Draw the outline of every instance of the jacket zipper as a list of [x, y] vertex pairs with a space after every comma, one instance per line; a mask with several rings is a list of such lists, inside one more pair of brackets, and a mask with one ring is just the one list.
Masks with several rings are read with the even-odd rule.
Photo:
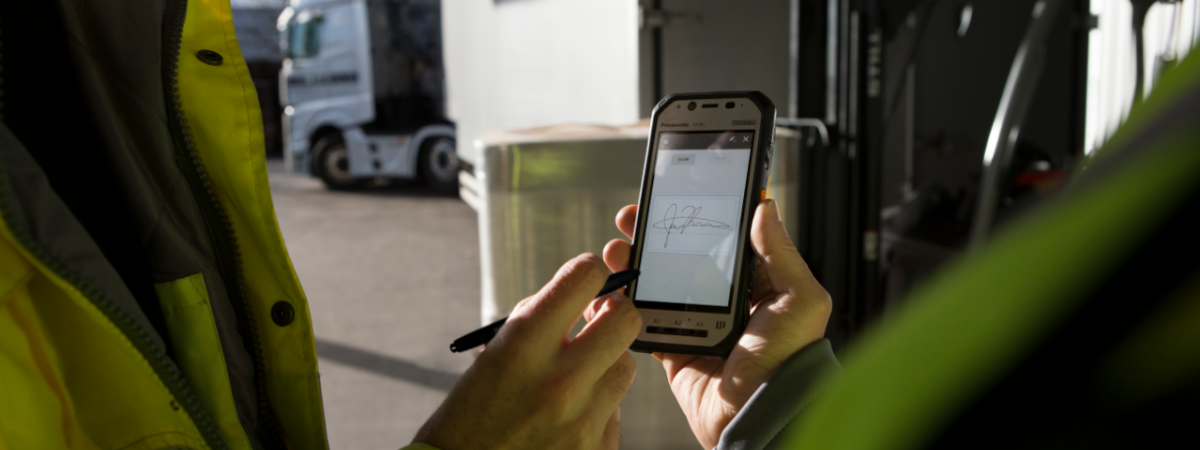
[[[176, 365], [167, 357], [163, 348], [155, 343], [145, 329], [111, 301], [105, 294], [84, 281], [36, 241], [23, 228], [9, 227], [15, 238], [32, 256], [59, 277], [75, 288], [112, 322], [143, 356], [171, 393], [174, 398], [170, 406], [176, 410], [181, 408], [189, 415], [209, 447], [219, 449], [227, 449], [216, 424], [203, 409]], [[17, 224], [6, 194], [0, 192], [0, 212], [7, 224]], [[0, 190], [8, 185], [7, 171], [0, 167]]]
[[[164, 348], [151, 338], [151, 334], [102, 292], [87, 282], [44, 247], [23, 228], [14, 225], [21, 223], [13, 213], [7, 190], [9, 183], [3, 159], [0, 157], [0, 216], [7, 223], [15, 239], [38, 261], [53, 273], [76, 289], [117, 327], [145, 359], [173, 397], [170, 407], [175, 410], [183, 409], [189, 416], [210, 448], [221, 449], [228, 448], [220, 434], [217, 425], [204, 410], [176, 364], [167, 356]], [[0, 121], [3, 121], [3, 35], [0, 29]]]
[[168, 125], [175, 140], [179, 156], [178, 160], [194, 191], [213, 240], [218, 266], [224, 280], [229, 299], [240, 312], [241, 331], [245, 344], [253, 362], [257, 401], [259, 436], [264, 447], [270, 449], [283, 447], [275, 416], [267, 395], [264, 357], [253, 310], [246, 296], [241, 256], [232, 223], [214, 190], [196, 148], [179, 95], [178, 64], [181, 53], [183, 29], [186, 16], [187, 0], [168, 0], [163, 14], [169, 15], [174, 10], [174, 17], [164, 17], [171, 27], [165, 43], [163, 60], [165, 98], [167, 102]]
[[[164, 77], [170, 128], [177, 141], [176, 147], [186, 151], [180, 161], [193, 186], [203, 189], [208, 202], [200, 202], [208, 223], [218, 222], [221, 227], [211, 227], [217, 248], [218, 263], [226, 280], [231, 299], [242, 306], [246, 328], [243, 333], [248, 339], [254, 364], [260, 427], [273, 439], [278, 439], [275, 419], [266, 394], [262, 350], [251, 308], [245, 297], [241, 260], [232, 225], [212, 188], [192, 142], [178, 95], [178, 65], [187, 0], [178, 0], [173, 17], [163, 17], [171, 24], [170, 43], [165, 47]], [[149, 333], [103, 293], [86, 282], [44, 248], [22, 228], [10, 227], [14, 236], [31, 255], [59, 277], [78, 290], [120, 330], [142, 354], [178, 403], [170, 405], [174, 409], [182, 408], [189, 415], [209, 446], [215, 449], [228, 449], [216, 424], [202, 407], [176, 365], [150, 337]], [[0, 158], [0, 215], [9, 225], [18, 223], [4, 189], [8, 185], [7, 173]], [[0, 121], [3, 121], [3, 36], [0, 28]], [[170, 14], [170, 7], [164, 9], [164, 14]]]

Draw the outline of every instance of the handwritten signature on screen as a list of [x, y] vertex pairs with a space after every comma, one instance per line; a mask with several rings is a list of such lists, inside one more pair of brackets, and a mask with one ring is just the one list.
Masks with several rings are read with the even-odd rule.
[[698, 217], [703, 207], [686, 206], [681, 209], [678, 208], [677, 204], [672, 204], [666, 209], [663, 220], [653, 223], [651, 226], [656, 229], [663, 229], [667, 231], [667, 235], [664, 241], [664, 249], [667, 245], [672, 231], [676, 231], [681, 234], [689, 227], [712, 228], [727, 230], [733, 230], [730, 225], [714, 220]]

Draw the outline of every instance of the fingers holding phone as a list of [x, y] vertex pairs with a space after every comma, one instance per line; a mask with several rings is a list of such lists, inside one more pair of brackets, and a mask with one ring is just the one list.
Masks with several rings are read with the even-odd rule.
[[730, 365], [736, 365], [737, 383], [727, 387], [727, 399], [741, 407], [780, 365], [799, 350], [823, 337], [832, 308], [830, 296], [813, 276], [789, 237], [779, 217], [777, 204], [771, 199], [762, 203], [756, 212], [751, 231], [752, 246], [759, 261], [759, 273], [754, 292], [754, 308], [742, 339], [729, 357]]
[[[767, 198], [756, 209], [751, 226], [751, 242], [757, 262], [751, 305], [752, 311], [745, 333], [727, 359], [701, 358], [690, 355], [659, 353], [654, 354], [663, 364], [678, 400], [700, 442], [709, 448], [715, 445], [725, 427], [764, 381], [792, 354], [822, 337], [831, 309], [830, 297], [815, 279], [788, 236], [785, 228], [779, 218], [777, 203]], [[613, 240], [605, 247], [604, 260], [613, 271], [628, 269], [632, 247], [624, 240]], [[627, 237], [633, 233], [637, 207], [631, 204], [621, 209], [616, 218], [616, 225]]]
[[499, 333], [457, 383], [439, 409], [418, 433], [414, 441], [449, 449], [496, 448], [615, 448], [619, 441], [619, 414], [616, 408], [633, 382], [636, 366], [626, 350], [635, 338], [641, 325], [640, 318], [630, 301], [618, 294], [601, 297], [602, 304], [591, 314], [591, 323], [572, 341], [566, 336], [603, 284], [608, 272], [597, 255], [585, 254], [570, 260], [539, 293], [521, 302]]
[[806, 263], [792, 242], [779, 216], [778, 205], [772, 200], [764, 202], [758, 209], [751, 231], [752, 246], [760, 262], [761, 273], [755, 287], [754, 300], [755, 309], [748, 326], [748, 333], [753, 332], [772, 344], [771, 353], [775, 356], [784, 359], [810, 343], [822, 338], [832, 309], [832, 302], [828, 293], [813, 276]]

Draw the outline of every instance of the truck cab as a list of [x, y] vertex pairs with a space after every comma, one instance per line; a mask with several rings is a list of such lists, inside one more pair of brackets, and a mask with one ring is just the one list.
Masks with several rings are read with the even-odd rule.
[[439, 0], [292, 0], [277, 21], [284, 58], [280, 75], [281, 98], [283, 102], [284, 158], [288, 171], [309, 173], [320, 178], [329, 189], [355, 189], [378, 179], [419, 179], [436, 189], [452, 189], [457, 184], [458, 160], [455, 150], [455, 125], [445, 118], [444, 74]]

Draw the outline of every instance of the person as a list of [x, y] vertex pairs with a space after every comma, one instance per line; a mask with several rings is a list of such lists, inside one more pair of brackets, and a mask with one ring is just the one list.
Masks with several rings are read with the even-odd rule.
[[[156, 448], [321, 449], [327, 445], [308, 305], [283, 246], [267, 189], [260, 110], [235, 38], [228, 2], [216, 0], [129, 1], [119, 7], [103, 2], [0, 2], [0, 388], [0, 448]], [[764, 269], [755, 282], [755, 308], [746, 334], [728, 360], [658, 354], [698, 441], [715, 448], [858, 448], [1062, 445], [1123, 446], [1166, 444], [1183, 437], [1195, 421], [1200, 315], [1193, 213], [1200, 202], [1200, 128], [1200, 61], [1191, 56], [1169, 72], [1080, 179], [1057, 199], [915, 294], [907, 306], [865, 336], [848, 354], [843, 373], [822, 337], [831, 302], [787, 240], [770, 201], [756, 209], [751, 241]], [[603, 259], [587, 254], [569, 261], [545, 288], [519, 305], [511, 320], [463, 377], [408, 448], [613, 448], [619, 444], [619, 401], [630, 385], [633, 367], [625, 350], [640, 324], [629, 300], [615, 294], [593, 302], [606, 271], [627, 265], [628, 245], [618, 241], [607, 245]], [[567, 329], [581, 316], [590, 321], [579, 336], [567, 340]], [[632, 208], [618, 216], [618, 227], [629, 234]]]
[[[1169, 68], [1152, 93], [1058, 196], [999, 231], [985, 247], [964, 257], [909, 297], [905, 305], [861, 338], [847, 355], [844, 372], [822, 337], [829, 310], [829, 297], [811, 275], [780, 225], [772, 201], [759, 205], [752, 227], [752, 243], [761, 268], [754, 289], [754, 309], [746, 333], [728, 360], [657, 354], [696, 437], [706, 449], [860, 449], [997, 447], [1175, 448], [1192, 443], [1200, 393], [1200, 261], [1200, 239], [1194, 238], [1200, 195], [1200, 57], [1190, 56]], [[617, 239], [606, 246], [603, 259], [612, 271], [627, 269], [630, 245]], [[450, 448], [488, 448], [489, 443], [439, 439], [437, 416], [421, 439]], [[617, 214], [617, 228], [631, 237], [637, 207], [630, 205]], [[609, 299], [593, 302], [588, 314], [608, 307]], [[607, 427], [600, 442], [611, 443], [613, 431]]]

